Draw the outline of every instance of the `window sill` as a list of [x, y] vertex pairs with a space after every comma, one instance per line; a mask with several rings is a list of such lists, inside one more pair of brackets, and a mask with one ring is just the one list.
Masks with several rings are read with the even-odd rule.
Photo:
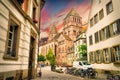
[[18, 57], [14, 57], [4, 56], [3, 59], [10, 60], [18, 60]]
[[110, 64], [111, 62], [110, 61], [108, 62], [105, 61], [104, 64]]

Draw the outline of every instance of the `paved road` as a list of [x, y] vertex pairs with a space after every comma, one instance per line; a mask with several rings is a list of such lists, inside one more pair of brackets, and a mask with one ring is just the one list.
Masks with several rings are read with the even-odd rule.
[[50, 69], [50, 67], [43, 67], [45, 68], [41, 68], [42, 73], [42, 77], [41, 78], [37, 78], [37, 80], [84, 80], [82, 78], [70, 75], [69, 74], [61, 73], [52, 72]]

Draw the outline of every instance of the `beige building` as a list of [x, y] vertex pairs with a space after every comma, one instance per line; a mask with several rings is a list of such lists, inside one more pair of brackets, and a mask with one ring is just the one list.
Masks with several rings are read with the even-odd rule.
[[73, 43], [72, 39], [71, 39], [66, 35], [62, 33], [60, 33], [59, 37], [57, 39], [57, 43], [58, 43], [57, 47], [57, 51], [56, 58], [57, 61], [56, 61], [58, 65], [64, 66], [67, 65], [67, 56], [68, 48], [71, 47], [72, 43], [73, 45], [72, 41]]
[[116, 71], [120, 71], [120, 10], [119, 6], [120, 8], [119, 2], [120, 4], [120, 0], [92, 0], [92, 4], [89, 16], [89, 21], [87, 33], [87, 42], [88, 58], [90, 63], [91, 61], [92, 66], [96, 69], [104, 71], [112, 71], [112, 72]]
[[0, 33], [1, 31], [0, 38], [0, 80], [21, 80], [27, 78], [31, 79], [36, 77], [37, 62], [38, 46], [39, 26], [40, 9], [41, 1], [41, 0], [0, 0]]

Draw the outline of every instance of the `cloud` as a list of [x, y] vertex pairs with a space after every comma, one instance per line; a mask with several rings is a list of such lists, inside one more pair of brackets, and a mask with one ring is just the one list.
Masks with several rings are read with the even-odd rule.
[[57, 31], [60, 31], [62, 28], [63, 27], [63, 23], [59, 23], [61, 24], [58, 24], [56, 28], [57, 28]]
[[50, 13], [46, 10], [46, 9], [42, 11], [41, 18], [41, 25], [43, 25], [50, 21], [51, 19]]
[[40, 34], [40, 38], [48, 37], [48, 33], [47, 32], [43, 32]]
[[62, 25], [63, 21], [63, 20], [71, 9], [74, 8], [82, 18], [82, 22], [87, 22], [88, 18], [88, 16], [90, 8], [90, 0], [86, 0], [80, 1], [72, 0], [70, 1], [66, 4], [64, 8], [60, 8], [62, 9], [56, 13], [54, 13], [54, 16], [51, 16], [51, 14], [50, 10], [48, 10], [49, 7], [44, 9], [42, 12], [41, 19], [42, 17], [41, 22], [41, 30], [44, 34], [44, 31], [47, 35], [49, 32], [49, 31], [51, 24], [55, 23], [56, 26], [58, 31], [61, 31], [63, 28], [63, 23]]
[[45, 27], [47, 28], [41, 28], [43, 27], [40, 28], [41, 32], [45, 32], [49, 33], [50, 27], [50, 26]]

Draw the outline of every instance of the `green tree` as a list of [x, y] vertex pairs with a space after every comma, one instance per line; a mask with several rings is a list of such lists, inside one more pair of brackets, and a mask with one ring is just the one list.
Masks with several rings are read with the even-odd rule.
[[47, 56], [46, 54], [46, 59], [50, 62], [51, 68], [51, 70], [54, 70], [55, 68], [55, 55], [54, 55], [52, 50], [51, 47], [48, 51]]
[[82, 60], [87, 59], [87, 46], [84, 44], [80, 45], [78, 47], [78, 53], [83, 56], [82, 57], [81, 60], [82, 58], [84, 59]]
[[42, 62], [46, 61], [45, 56], [41, 55], [38, 55], [38, 61], [44, 61]]

